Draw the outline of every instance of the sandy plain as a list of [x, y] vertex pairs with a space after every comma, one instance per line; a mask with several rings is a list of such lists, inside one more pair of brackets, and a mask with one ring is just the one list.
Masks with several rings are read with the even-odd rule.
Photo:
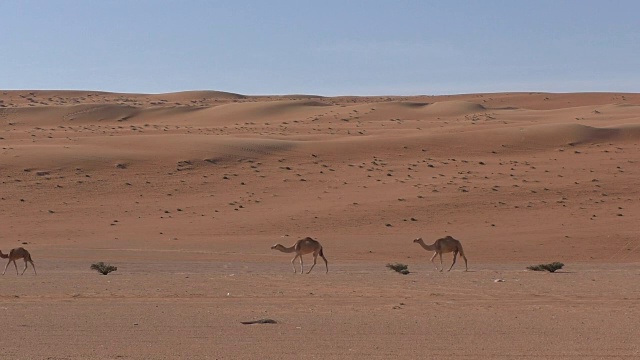
[[[0, 311], [3, 315], [0, 357], [10, 359], [420, 359], [635, 359], [640, 358], [640, 187], [640, 94], [604, 93], [512, 93], [398, 97], [249, 96], [210, 91], [147, 95], [78, 91], [0, 91], [0, 250], [23, 246], [30, 251], [38, 269], [17, 277], [12, 265], [0, 279]], [[322, 262], [308, 275], [292, 274], [290, 255], [269, 250], [274, 243], [289, 245], [308, 235], [322, 242], [331, 269], [325, 275]], [[430, 254], [411, 241], [421, 235], [428, 243], [447, 234], [461, 240], [470, 263], [467, 273], [460, 261], [451, 272], [437, 273], [429, 262]], [[525, 270], [528, 265], [561, 261], [566, 267], [553, 274]], [[114, 264], [119, 270], [104, 277], [88, 268], [98, 260]], [[412, 273], [405, 276], [387, 270], [386, 263], [404, 262]], [[277, 320], [277, 324], [241, 324], [261, 317]]]

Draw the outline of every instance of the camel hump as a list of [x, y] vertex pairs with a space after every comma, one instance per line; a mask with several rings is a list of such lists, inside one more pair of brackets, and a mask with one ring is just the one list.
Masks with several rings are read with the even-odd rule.
[[448, 235], [441, 239], [442, 240], [458, 244], [462, 243], [457, 239], [449, 235]]
[[10, 251], [8, 257], [11, 258], [23, 258], [28, 261], [31, 261], [31, 256], [29, 252], [24, 248], [22, 247], [17, 247], [19, 248], [15, 248]]
[[297, 242], [297, 244], [311, 245], [315, 245], [320, 243], [318, 241], [310, 237], [305, 237]]
[[447, 235], [447, 236], [440, 238], [435, 241], [438, 243], [453, 243], [457, 242], [457, 240], [451, 236]]

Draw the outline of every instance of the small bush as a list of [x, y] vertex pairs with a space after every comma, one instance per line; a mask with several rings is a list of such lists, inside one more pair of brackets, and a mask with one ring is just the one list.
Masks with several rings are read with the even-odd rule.
[[117, 267], [113, 266], [109, 264], [105, 264], [104, 262], [100, 262], [92, 264], [90, 268], [99, 272], [103, 275], [107, 275], [109, 273], [117, 270]]
[[404, 275], [406, 275], [410, 273], [408, 269], [408, 265], [403, 264], [399, 263], [391, 264], [390, 263], [385, 266], [388, 268]]
[[564, 265], [563, 263], [559, 262], [553, 262], [553, 263], [528, 266], [527, 269], [535, 271], [543, 271], [554, 272], [557, 270], [561, 269]]

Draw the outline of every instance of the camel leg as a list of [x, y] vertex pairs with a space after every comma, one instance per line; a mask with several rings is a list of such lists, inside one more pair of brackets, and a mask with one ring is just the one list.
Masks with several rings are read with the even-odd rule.
[[441, 272], [443, 271], [443, 260], [442, 253], [439, 254], [439, 255], [441, 263], [440, 273]]
[[19, 275], [19, 274], [16, 261], [14, 259], [13, 261], [14, 265], [16, 269], [16, 274]]
[[316, 264], [317, 262], [317, 254], [314, 254], [314, 260], [313, 264], [307, 273], [308, 274], [309, 274]]
[[301, 274], [304, 274], [303, 265], [303, 259], [301, 254], [299, 258], [300, 260]]
[[325, 263], [326, 269], [326, 273], [328, 273], [328, 262], [326, 258], [322, 255], [321, 255]]
[[295, 262], [296, 258], [299, 256], [297, 253], [291, 261], [294, 273], [298, 272], [296, 271]]
[[27, 260], [25, 258], [24, 262], [25, 266], [22, 273], [20, 274], [23, 275], [25, 274], [23, 273], [27, 270], [28, 264]]
[[437, 266], [434, 261], [435, 257], [437, 256], [437, 252], [434, 252], [434, 253], [430, 261], [432, 262], [432, 265], [433, 263], [436, 269], [437, 270], [438, 270]]
[[11, 262], [11, 260], [9, 260], [5, 267], [4, 272], [3, 270], [3, 275], [5, 274], [8, 267]]
[[464, 259], [465, 263], [465, 271], [468, 271], [468, 264], [467, 259], [465, 255], [461, 253], [461, 257]]
[[35, 275], [37, 275], [36, 267], [35, 266], [34, 262], [30, 260], [29, 262], [31, 263], [34, 270]]
[[451, 270], [453, 267], [455, 265], [458, 252], [457, 251], [453, 253], [453, 261], [451, 266], [448, 271], [452, 271]]

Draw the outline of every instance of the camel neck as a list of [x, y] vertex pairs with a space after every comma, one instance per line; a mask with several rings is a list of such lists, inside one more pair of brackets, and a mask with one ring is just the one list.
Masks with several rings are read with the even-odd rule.
[[420, 245], [422, 247], [426, 250], [429, 251], [434, 251], [435, 247], [434, 245], [428, 245], [426, 244], [422, 241], [418, 242]]
[[286, 253], [290, 253], [295, 252], [295, 246], [288, 247], [282, 246], [279, 250], [282, 252]]

